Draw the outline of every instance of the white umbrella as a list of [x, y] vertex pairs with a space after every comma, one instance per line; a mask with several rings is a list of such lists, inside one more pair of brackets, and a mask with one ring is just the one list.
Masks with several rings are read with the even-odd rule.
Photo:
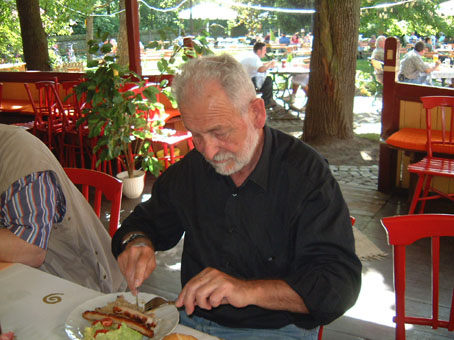
[[438, 7], [437, 12], [439, 15], [450, 16], [454, 16], [454, 0], [450, 0], [439, 4]]
[[[192, 19], [227, 20], [234, 20], [237, 16], [237, 12], [229, 7], [225, 7], [215, 3], [201, 3], [192, 7]], [[185, 9], [178, 13], [179, 19], [189, 19], [191, 9]]]

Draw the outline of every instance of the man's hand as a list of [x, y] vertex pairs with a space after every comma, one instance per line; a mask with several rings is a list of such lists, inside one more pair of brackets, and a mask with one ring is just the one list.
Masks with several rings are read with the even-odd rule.
[[250, 304], [250, 298], [248, 282], [233, 277], [213, 268], [206, 268], [187, 283], [180, 293], [176, 302], [177, 307], [185, 306], [186, 311], [188, 315], [192, 314], [196, 306], [209, 310], [222, 304], [229, 304], [239, 308], [244, 307]]
[[143, 238], [132, 241], [118, 257], [118, 261], [120, 269], [127, 281], [129, 288], [134, 295], [137, 293], [136, 289], [141, 286], [144, 280], [153, 272], [156, 267], [156, 260], [153, 246], [149, 240], [144, 246]]
[[229, 304], [238, 308], [242, 308], [251, 305], [255, 305], [266, 309], [275, 310], [283, 310], [298, 313], [309, 313], [309, 312], [303, 300], [287, 283], [282, 280], [244, 280], [238, 279], [213, 268], [208, 267], [188, 281], [180, 293], [176, 302], [177, 307], [185, 306], [186, 312], [189, 315], [193, 313], [196, 305], [204, 309], [210, 310], [223, 304]]

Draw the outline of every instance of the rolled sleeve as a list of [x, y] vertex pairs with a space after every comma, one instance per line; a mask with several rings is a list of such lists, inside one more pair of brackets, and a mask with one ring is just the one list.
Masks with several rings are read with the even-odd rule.
[[52, 171], [35, 172], [16, 181], [4, 192], [0, 196], [1, 207], [0, 216], [0, 224], [28, 243], [32, 244], [47, 250], [47, 245], [53, 223], [58, 223], [62, 221], [66, 211], [66, 203], [64, 195], [58, 182], [56, 174]]
[[303, 201], [303, 205], [299, 211], [304, 212], [295, 217], [296, 241], [295, 239], [295, 257], [291, 274], [284, 279], [303, 299], [313, 318], [320, 324], [327, 324], [344, 314], [356, 301], [361, 285], [361, 263], [355, 254], [353, 233], [348, 209], [342, 197], [339, 186], [334, 180], [318, 184], [311, 194]]

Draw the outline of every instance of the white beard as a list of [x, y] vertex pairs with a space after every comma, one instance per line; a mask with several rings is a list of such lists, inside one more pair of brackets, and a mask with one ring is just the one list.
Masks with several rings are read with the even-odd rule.
[[229, 176], [241, 170], [245, 166], [250, 163], [259, 142], [259, 133], [253, 126], [251, 122], [248, 122], [247, 136], [245, 142], [243, 149], [239, 151], [237, 155], [230, 152], [220, 152], [213, 157], [215, 161], [221, 161], [228, 160], [222, 163], [218, 163], [208, 160], [206, 161], [212, 165], [216, 172], [222, 175]]

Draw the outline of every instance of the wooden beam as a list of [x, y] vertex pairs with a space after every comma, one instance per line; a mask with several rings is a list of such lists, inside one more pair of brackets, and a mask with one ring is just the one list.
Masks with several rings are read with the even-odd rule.
[[129, 62], [129, 68], [133, 71], [139, 75], [142, 75], [142, 72], [140, 58], [140, 43], [139, 45], [140, 38], [139, 23], [138, 4], [137, 0], [125, 0], [126, 12], [126, 19], [128, 40]]

